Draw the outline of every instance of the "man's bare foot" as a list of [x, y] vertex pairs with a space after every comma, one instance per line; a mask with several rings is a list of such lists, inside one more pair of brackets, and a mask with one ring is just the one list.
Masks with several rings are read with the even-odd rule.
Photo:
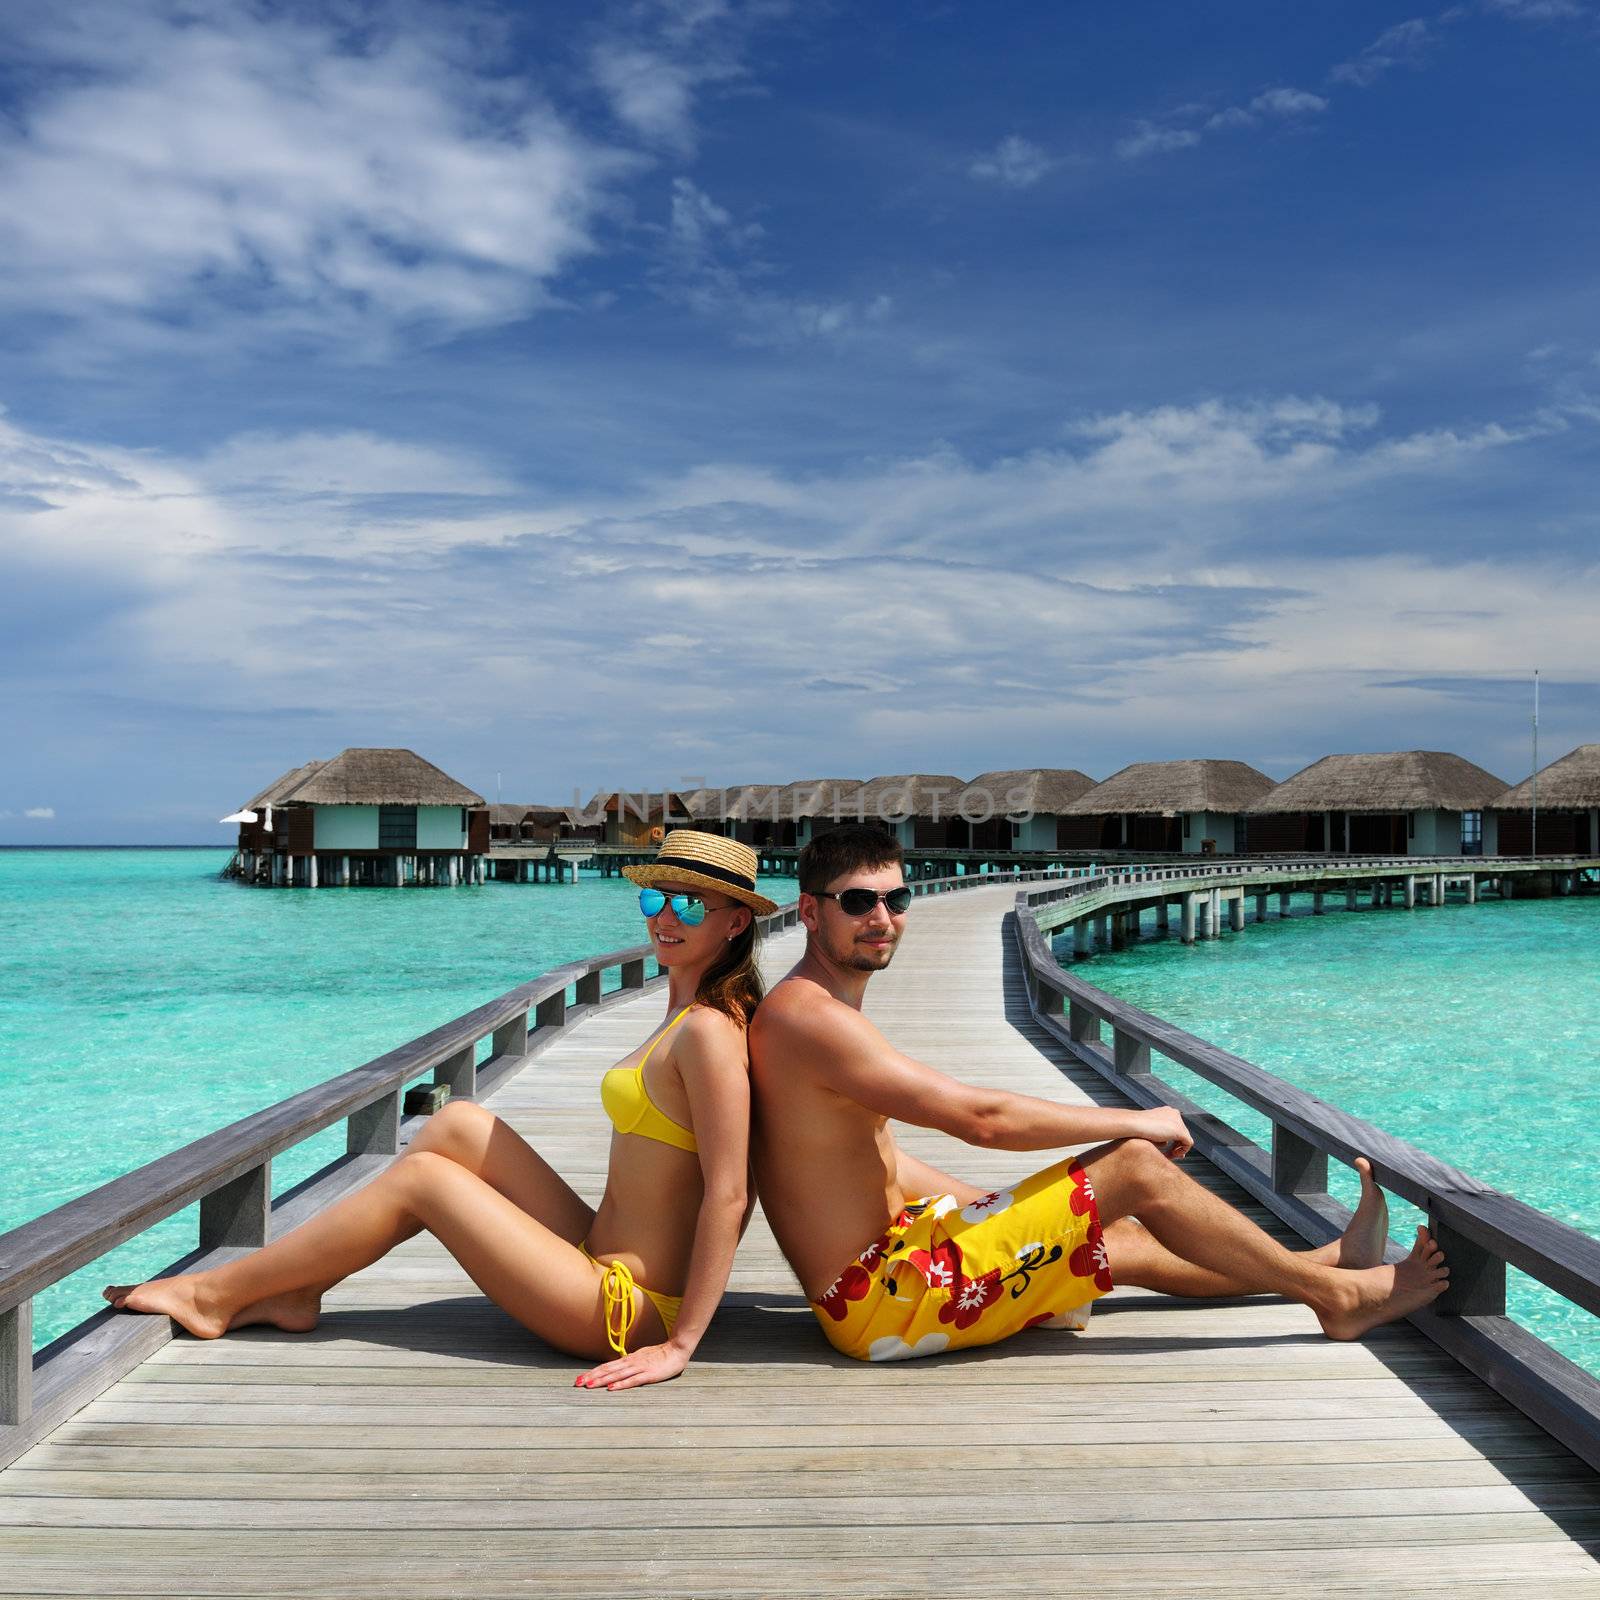
[[309, 1332], [316, 1328], [320, 1320], [321, 1290], [307, 1289], [268, 1298], [246, 1307], [234, 1315], [228, 1325], [228, 1331], [251, 1325], [271, 1325], [290, 1332]]
[[108, 1286], [102, 1293], [114, 1309], [169, 1316], [197, 1338], [218, 1338], [228, 1327], [228, 1317], [210, 1302], [206, 1291], [205, 1274], [189, 1274], [153, 1280], [137, 1285]]
[[1382, 1265], [1388, 1240], [1388, 1210], [1386, 1197], [1372, 1176], [1370, 1161], [1358, 1156], [1353, 1164], [1361, 1179], [1360, 1199], [1349, 1224], [1341, 1237], [1305, 1254], [1306, 1258], [1321, 1264], [1350, 1269], [1362, 1269]]
[[1399, 1264], [1335, 1273], [1328, 1284], [1329, 1304], [1326, 1309], [1313, 1305], [1325, 1333], [1334, 1340], [1355, 1340], [1379, 1325], [1398, 1319], [1431, 1303], [1448, 1287], [1448, 1272], [1442, 1252], [1424, 1227], [1418, 1226], [1416, 1243], [1408, 1256]]

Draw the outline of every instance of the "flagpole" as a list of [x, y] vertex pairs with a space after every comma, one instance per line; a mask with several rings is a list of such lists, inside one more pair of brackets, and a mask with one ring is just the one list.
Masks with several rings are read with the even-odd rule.
[[1539, 716], [1539, 671], [1535, 669], [1533, 675], [1532, 759], [1531, 800], [1532, 810], [1531, 855], [1536, 861], [1537, 855], [1538, 787], [1538, 738]]

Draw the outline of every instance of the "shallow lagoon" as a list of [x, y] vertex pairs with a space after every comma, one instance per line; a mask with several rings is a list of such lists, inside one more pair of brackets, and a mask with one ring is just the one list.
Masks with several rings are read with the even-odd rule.
[[[1296, 897], [1289, 920], [1269, 920], [1194, 946], [1156, 938], [1075, 965], [1080, 977], [1233, 1052], [1575, 1227], [1600, 1234], [1600, 1179], [1592, 1152], [1600, 1095], [1600, 898], [1446, 904], [1442, 908], [1336, 911], [1315, 918], [1309, 896]], [[1595, 1319], [1513, 1272], [1511, 1313], [1570, 1357], [1600, 1374], [1600, 1332]], [[1160, 1061], [1155, 1069], [1194, 1100], [1265, 1145], [1271, 1136], [1266, 1120], [1182, 1068]], [[1407, 1238], [1420, 1214], [1396, 1204], [1393, 1233]], [[1354, 1198], [1353, 1174], [1333, 1164], [1344, 1186], [1342, 1198]], [[1070, 965], [1070, 941], [1057, 941], [1057, 953]]]

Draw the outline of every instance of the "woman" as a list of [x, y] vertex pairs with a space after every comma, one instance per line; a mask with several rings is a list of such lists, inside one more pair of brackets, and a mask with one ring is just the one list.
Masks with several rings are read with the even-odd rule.
[[756, 916], [776, 907], [755, 890], [756, 857], [746, 845], [693, 830], [674, 830], [652, 864], [622, 869], [637, 884], [655, 956], [668, 977], [667, 1020], [602, 1080], [601, 1099], [614, 1125], [606, 1190], [597, 1210], [591, 1209], [508, 1124], [470, 1101], [447, 1102], [384, 1174], [267, 1247], [209, 1271], [104, 1290], [114, 1308], [169, 1315], [192, 1333], [207, 1338], [253, 1323], [306, 1332], [317, 1325], [323, 1293], [425, 1228], [440, 1240], [494, 1303], [559, 1350], [602, 1362], [576, 1379], [577, 1387], [621, 1389], [672, 1378], [687, 1365], [721, 1298], [748, 1209], [749, 1086], [746, 1029], [763, 991], [755, 960]]

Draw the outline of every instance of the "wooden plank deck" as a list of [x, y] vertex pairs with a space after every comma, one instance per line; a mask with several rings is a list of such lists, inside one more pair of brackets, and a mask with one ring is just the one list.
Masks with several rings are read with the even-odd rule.
[[[1184, 1306], [1126, 1290], [1098, 1304], [1087, 1335], [1035, 1331], [1005, 1346], [934, 1362], [872, 1367], [844, 1361], [826, 1346], [759, 1216], [736, 1264], [732, 1296], [694, 1366], [675, 1383], [611, 1397], [572, 1389], [577, 1364], [543, 1350], [486, 1301], [431, 1239], [417, 1239], [331, 1294], [323, 1327], [307, 1338], [256, 1329], [208, 1344], [180, 1337], [0, 1475], [0, 1593], [11, 1595], [309, 1596], [1120, 1595], [1471, 1594], [1498, 1590], [1600, 1596], [1600, 1488], [1594, 1474], [1406, 1328], [1359, 1346], [1328, 1344], [1302, 1308], [1274, 1301]], [[1012, 892], [998, 887], [920, 901], [892, 973], [875, 980], [870, 1011], [905, 1049], [972, 1080], [1081, 1099], [1103, 1092], [1032, 1028], [1002, 923]], [[607, 1151], [597, 1077], [652, 1026], [664, 1002], [651, 995], [585, 1021], [492, 1101], [586, 1194], [598, 1193]], [[999, 1181], [1044, 1162], [908, 1131], [914, 1150], [979, 1182]], [[779, 973], [800, 949], [789, 933], [768, 952]]]

